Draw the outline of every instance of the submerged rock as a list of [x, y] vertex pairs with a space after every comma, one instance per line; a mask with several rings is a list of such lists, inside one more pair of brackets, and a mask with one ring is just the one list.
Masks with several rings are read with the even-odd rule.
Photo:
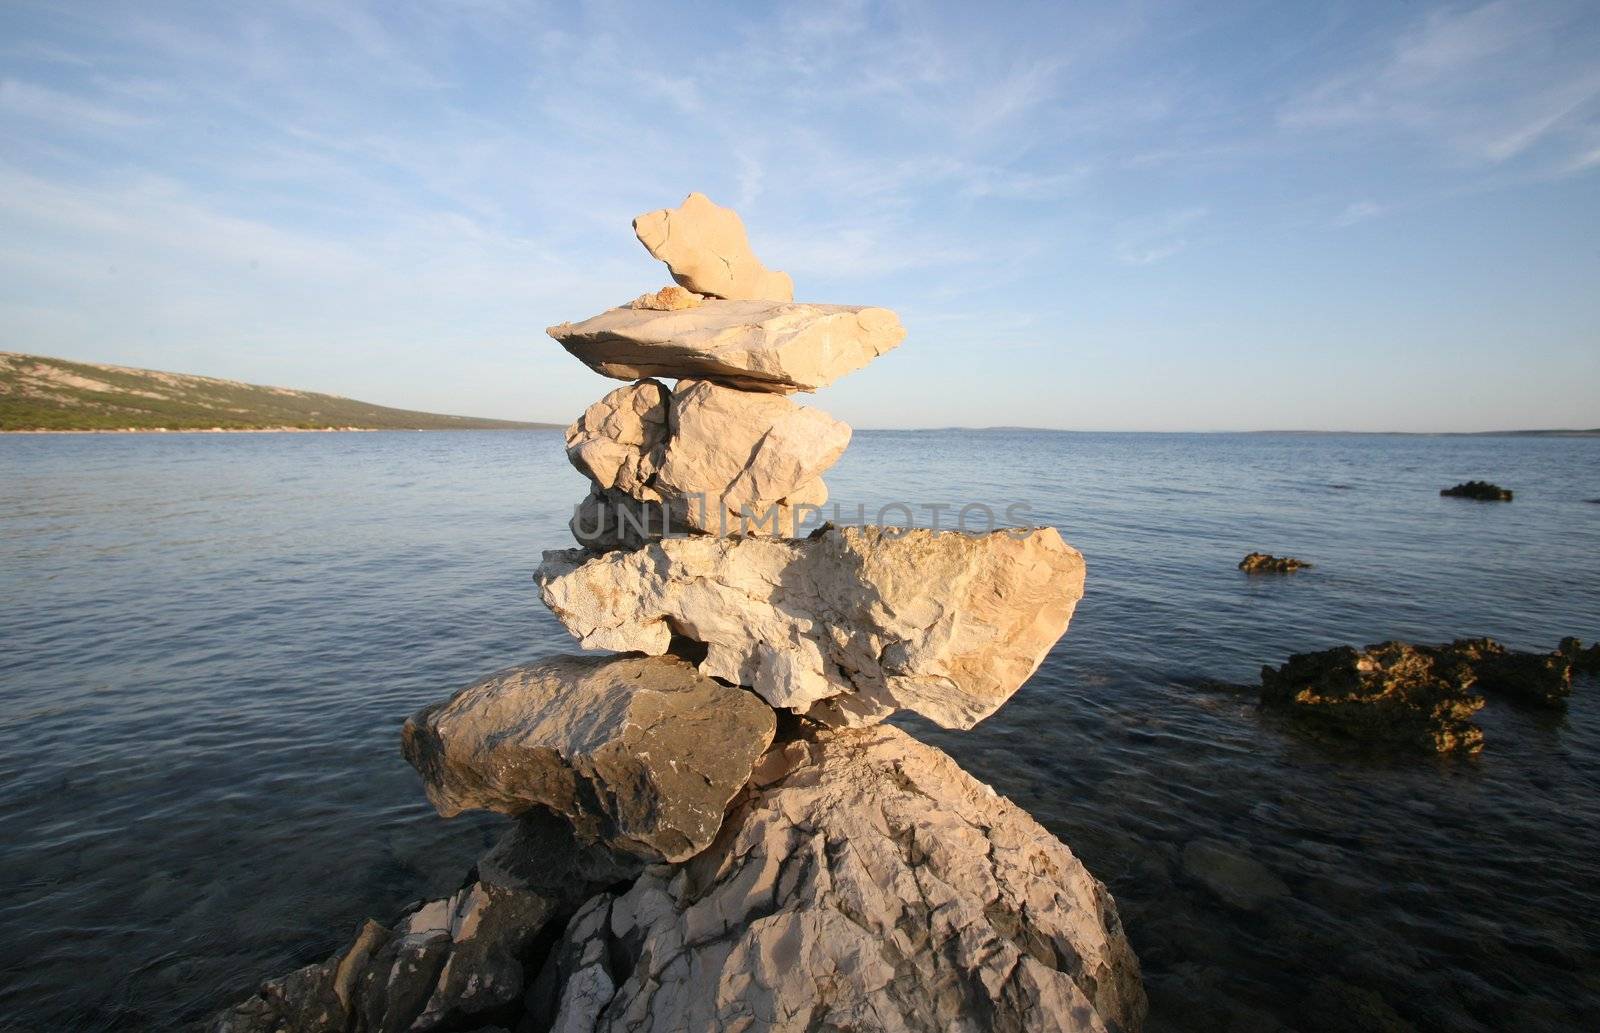
[[793, 297], [793, 282], [786, 273], [766, 269], [752, 252], [743, 222], [734, 210], [717, 205], [702, 193], [691, 193], [678, 208], [658, 210], [636, 217], [632, 225], [639, 240], [653, 256], [666, 263], [675, 281], [691, 291], [724, 299], [790, 301]]
[[544, 601], [584, 648], [663, 654], [676, 635], [707, 646], [701, 672], [752, 689], [769, 702], [831, 725], [871, 723], [899, 709], [912, 709], [947, 728], [969, 728], [1001, 706], [1033, 672], [1066, 629], [1083, 590], [1084, 560], [1052, 527], [984, 534], [851, 527], [827, 529], [802, 540], [695, 538], [658, 541], [636, 551], [593, 556], [580, 550], [547, 552], [537, 575]]
[[1441, 496], [1465, 498], [1482, 501], [1512, 501], [1514, 492], [1485, 481], [1468, 481], [1440, 491]]
[[1358, 650], [1349, 646], [1293, 656], [1280, 668], [1262, 667], [1262, 705], [1281, 708], [1315, 727], [1359, 741], [1408, 747], [1430, 752], [1477, 752], [1483, 745], [1483, 733], [1470, 719], [1485, 703], [1471, 689], [1476, 675], [1462, 658], [1401, 642], [1386, 642]]
[[1289, 557], [1277, 557], [1261, 552], [1251, 552], [1238, 565], [1238, 569], [1250, 573], [1287, 573], [1306, 568], [1310, 568], [1312, 564]]
[[541, 805], [570, 819], [581, 837], [646, 857], [681, 860], [705, 848], [721, 825], [724, 810], [774, 736], [775, 718], [770, 708], [748, 692], [716, 682], [677, 658], [564, 656], [499, 672], [416, 714], [404, 725], [403, 749], [407, 759], [423, 776], [429, 801], [447, 818], [469, 808], [519, 814]]
[[823, 732], [774, 749], [714, 846], [684, 866], [653, 866], [629, 890], [592, 899], [571, 922], [539, 978], [534, 1010], [563, 1031], [774, 1030], [992, 1031], [1139, 1030], [1147, 1010], [1138, 967], [1110, 896], [1066, 847], [1015, 806], [966, 774], [947, 756], [892, 727]]
[[761, 301], [709, 300], [694, 308], [672, 311], [618, 307], [576, 324], [563, 323], [547, 331], [568, 351], [598, 373], [617, 379], [632, 380], [648, 377], [708, 379], [745, 390], [784, 393], [817, 390], [897, 346], [906, 334], [894, 312], [882, 308]]
[[1243, 910], [1255, 911], [1290, 895], [1287, 885], [1276, 875], [1249, 855], [1221, 841], [1210, 839], [1195, 839], [1185, 845], [1182, 854], [1183, 871], [1186, 875], [1228, 905]]

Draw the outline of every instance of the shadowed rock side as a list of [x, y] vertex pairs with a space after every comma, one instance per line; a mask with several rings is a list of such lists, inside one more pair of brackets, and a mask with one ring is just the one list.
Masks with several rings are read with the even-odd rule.
[[751, 766], [772, 741], [775, 714], [751, 693], [713, 681], [677, 658], [565, 656], [502, 671], [411, 717], [403, 729], [403, 753], [423, 776], [429, 801], [447, 818], [469, 808], [516, 814], [542, 805], [572, 820], [581, 838], [600, 840], [622, 851], [679, 861], [703, 849], [717, 832], [726, 805], [749, 777]]
[[641, 873], [643, 862], [578, 844], [566, 819], [536, 810], [523, 817], [480, 862], [459, 891], [446, 899], [413, 904], [389, 927], [367, 919], [349, 945], [329, 959], [265, 983], [256, 994], [219, 1014], [206, 1028], [213, 1033], [405, 1033], [518, 1027], [526, 1011], [526, 994], [547, 955], [551, 941], [585, 898], [609, 887], [627, 885]]
[[897, 346], [906, 334], [894, 312], [883, 308], [760, 301], [709, 300], [694, 308], [672, 311], [618, 307], [575, 324], [565, 323], [549, 328], [548, 333], [570, 353], [600, 374], [625, 381], [649, 377], [708, 379], [745, 390], [784, 393], [817, 390]]
[[1440, 491], [1440, 496], [1464, 498], [1481, 501], [1513, 501], [1514, 492], [1489, 482], [1479, 481], [1468, 481]]
[[1069, 850], [1018, 808], [963, 772], [950, 758], [892, 727], [823, 732], [774, 749], [712, 848], [683, 867], [652, 867], [627, 892], [599, 895], [572, 920], [539, 981], [536, 1000], [561, 1031], [773, 1030], [998, 1031], [1139, 1029], [1147, 1009], [1138, 968], [1109, 895]]
[[537, 575], [545, 602], [584, 648], [666, 653], [675, 634], [708, 647], [699, 669], [708, 675], [752, 688], [768, 702], [830, 725], [858, 725], [880, 720], [897, 709], [912, 709], [945, 727], [968, 728], [1000, 707], [1033, 672], [1065, 630], [1083, 590], [1083, 558], [1051, 528], [977, 535], [853, 527], [829, 528], [803, 540], [693, 538], [658, 541], [636, 551], [593, 556], [580, 550], [547, 552]]

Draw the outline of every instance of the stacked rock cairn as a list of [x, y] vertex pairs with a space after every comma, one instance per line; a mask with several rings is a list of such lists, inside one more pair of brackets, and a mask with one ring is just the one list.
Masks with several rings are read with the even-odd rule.
[[1030, 677], [1065, 630], [1083, 589], [1084, 561], [1051, 527], [972, 533], [824, 524], [799, 536], [828, 495], [820, 477], [846, 449], [849, 427], [786, 396], [819, 389], [898, 345], [905, 332], [888, 309], [794, 303], [791, 278], [756, 261], [738, 215], [695, 193], [680, 206], [635, 219], [637, 237], [677, 283], [550, 335], [594, 371], [629, 382], [592, 405], [566, 432], [567, 455], [592, 484], [571, 525], [581, 548], [546, 553], [536, 578], [547, 606], [590, 654], [553, 657], [491, 675], [409, 719], [402, 748], [441, 815], [483, 808], [512, 815], [512, 826], [449, 899], [416, 904], [389, 927], [369, 920], [339, 955], [276, 980], [214, 1021], [217, 1031], [460, 1031], [1139, 1030], [1147, 1010], [1139, 970], [1109, 893], [1059, 840], [948, 757], [882, 720], [901, 709], [964, 730], [993, 713]]

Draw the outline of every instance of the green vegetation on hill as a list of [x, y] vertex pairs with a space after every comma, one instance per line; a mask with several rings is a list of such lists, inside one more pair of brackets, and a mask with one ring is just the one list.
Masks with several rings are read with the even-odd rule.
[[47, 430], [238, 430], [288, 428], [312, 430], [332, 428], [414, 430], [469, 429], [534, 429], [555, 425], [432, 414], [384, 407], [337, 396], [204, 377], [79, 362], [0, 351], [0, 431]]

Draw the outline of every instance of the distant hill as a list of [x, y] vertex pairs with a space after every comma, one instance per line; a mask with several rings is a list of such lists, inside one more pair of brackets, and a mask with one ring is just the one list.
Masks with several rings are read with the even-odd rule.
[[442, 415], [389, 408], [337, 396], [206, 377], [72, 361], [0, 351], [0, 431], [48, 430], [371, 429], [408, 430], [549, 428], [557, 425]]

